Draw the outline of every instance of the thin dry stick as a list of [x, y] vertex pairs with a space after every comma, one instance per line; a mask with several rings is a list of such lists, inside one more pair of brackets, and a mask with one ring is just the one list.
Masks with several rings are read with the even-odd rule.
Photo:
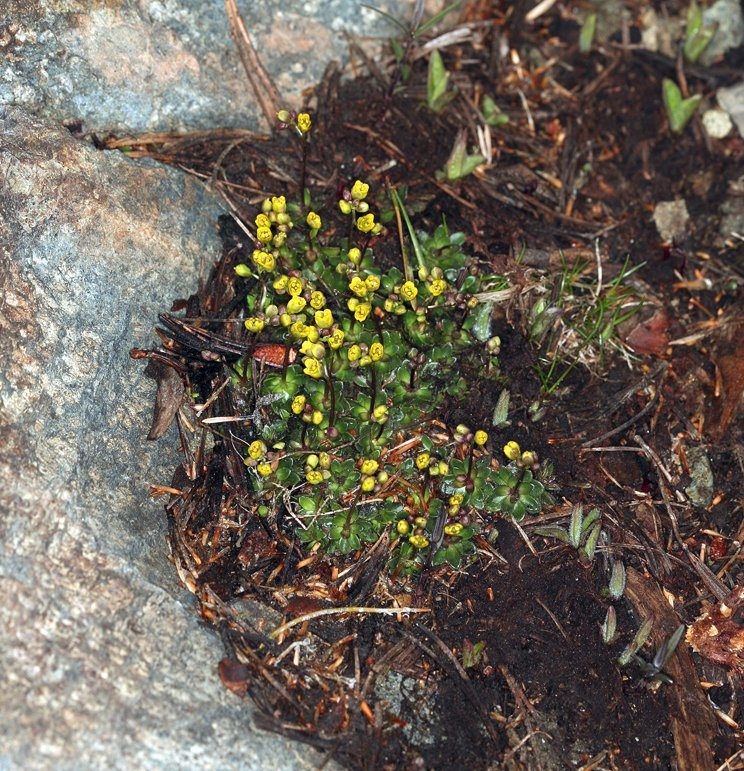
[[427, 608], [415, 608], [411, 607], [393, 608], [365, 607], [339, 607], [335, 608], [327, 608], [305, 614], [281, 625], [268, 635], [274, 639], [284, 632], [295, 626], [316, 618], [332, 615], [351, 614], [370, 614], [397, 615], [403, 613], [425, 613], [432, 612]]
[[238, 12], [235, 0], [224, 0], [229, 20], [232, 35], [237, 47], [246, 74], [264, 115], [269, 125], [274, 125], [276, 121], [276, 115], [282, 102], [282, 97], [259, 58], [251, 41], [242, 18]]

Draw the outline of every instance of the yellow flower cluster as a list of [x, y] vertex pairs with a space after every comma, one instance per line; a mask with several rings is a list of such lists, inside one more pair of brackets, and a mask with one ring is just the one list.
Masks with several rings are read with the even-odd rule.
[[330, 478], [330, 471], [331, 459], [329, 454], [325, 452], [321, 452], [316, 454], [314, 453], [307, 456], [305, 463], [305, 477], [308, 483], [312, 485], [316, 485]]
[[301, 137], [305, 138], [312, 128], [312, 120], [310, 114], [303, 112], [297, 114], [293, 111], [282, 109], [276, 115], [277, 120], [281, 123], [280, 128], [286, 128], [292, 125]]
[[[383, 344], [379, 342], [375, 342], [368, 346], [364, 343], [360, 344], [352, 344], [347, 350], [347, 359], [352, 366], [364, 367], [381, 360], [384, 356], [385, 352]], [[376, 422], [385, 422], [379, 420]], [[381, 413], [379, 417], [383, 417]]]
[[355, 215], [355, 227], [362, 233], [373, 235], [378, 235], [384, 230], [381, 223], [375, 222], [374, 214], [369, 211], [369, 204], [365, 199], [369, 191], [369, 185], [357, 179], [349, 190], [345, 190], [344, 195], [339, 202], [340, 211], [346, 215]]

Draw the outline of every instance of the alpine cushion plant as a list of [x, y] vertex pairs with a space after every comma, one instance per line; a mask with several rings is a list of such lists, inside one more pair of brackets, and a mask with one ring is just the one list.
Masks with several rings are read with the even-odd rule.
[[[492, 303], [479, 300], [506, 286], [504, 276], [478, 274], [463, 248], [462, 234], [450, 233], [443, 222], [431, 236], [414, 231], [398, 190], [390, 195], [399, 223], [405, 221], [416, 258], [416, 270], [409, 264], [401, 226], [402, 267], [380, 268], [374, 247], [389, 235], [370, 198], [369, 184], [354, 179], [327, 213], [305, 199], [305, 209], [279, 195], [265, 200], [255, 218], [255, 238], [250, 258], [235, 266], [235, 274], [248, 282], [244, 327], [253, 352], [232, 365], [232, 380], [242, 403], [262, 405], [260, 421], [254, 418], [245, 457], [263, 513], [288, 508], [298, 537], [309, 548], [344, 554], [376, 541], [387, 531], [391, 537], [391, 565], [404, 574], [428, 564], [458, 566], [475, 554], [474, 537], [499, 512], [520, 519], [550, 500], [542, 483], [532, 475], [538, 463], [534, 453], [521, 453], [502, 466], [487, 449], [488, 434], [461, 426], [451, 429], [438, 420], [443, 404], [467, 392], [461, 372], [469, 369], [497, 381], [499, 341], [489, 335]], [[312, 124], [297, 115], [298, 133]], [[281, 353], [270, 360], [260, 354], [268, 348]]]

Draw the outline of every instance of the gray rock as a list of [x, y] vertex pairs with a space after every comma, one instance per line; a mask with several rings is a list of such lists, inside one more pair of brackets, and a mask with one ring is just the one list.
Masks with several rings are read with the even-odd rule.
[[[0, 16], [0, 104], [24, 105], [30, 112], [70, 124], [81, 120], [89, 131], [99, 133], [192, 130], [225, 127], [257, 128], [262, 119], [231, 36], [223, 0], [125, 0], [95, 4], [84, 0], [4, 0]], [[283, 4], [273, 0], [238, 0], [238, 6], [262, 61], [290, 106], [299, 106], [303, 89], [318, 83], [327, 64], [333, 60], [348, 61], [348, 41], [344, 33], [383, 38], [393, 32], [392, 24], [382, 15], [365, 8], [359, 0], [289, 0]], [[405, 19], [411, 8], [411, 0], [387, 0], [373, 4], [397, 18]]]
[[700, 56], [700, 63], [706, 65], [712, 65], [727, 52], [741, 45], [744, 41], [744, 14], [739, 0], [718, 0], [703, 11], [703, 26], [707, 27], [717, 23], [718, 28], [710, 43]]
[[689, 224], [690, 216], [684, 199], [677, 199], [673, 201], [660, 202], [654, 207], [653, 217], [654, 223], [662, 240], [670, 242], [675, 241], [681, 241], [685, 236]]
[[65, 131], [15, 108], [0, 108], [0, 438], [0, 679], [1, 769], [21, 769], [284, 769], [312, 767], [313, 756], [307, 749], [251, 728], [249, 705], [223, 689], [215, 673], [222, 647], [215, 633], [199, 623], [190, 595], [177, 587], [175, 574], [167, 561], [162, 504], [148, 499], [148, 482], [168, 482], [177, 459], [173, 435], [157, 444], [146, 444], [154, 386], [127, 354], [132, 346], [150, 346], [156, 313], [194, 290], [197, 275], [220, 254], [215, 229], [221, 205], [200, 183], [175, 170], [95, 151]]
[[716, 96], [718, 103], [722, 109], [726, 111], [736, 126], [740, 136], [744, 138], [744, 81], [729, 87], [720, 88], [717, 92]]

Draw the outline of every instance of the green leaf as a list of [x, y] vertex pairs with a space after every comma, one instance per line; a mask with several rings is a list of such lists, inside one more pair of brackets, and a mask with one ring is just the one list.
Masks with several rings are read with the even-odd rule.
[[459, 7], [461, 3], [461, 0], [455, 0], [457, 1], [452, 3], [434, 16], [429, 20], [415, 29], [415, 37], [418, 37], [422, 35], [431, 28], [435, 26], [447, 16], [451, 12]]
[[427, 105], [432, 111], [436, 113], [440, 112], [455, 95], [452, 91], [448, 92], [447, 90], [449, 79], [449, 74], [444, 65], [441, 55], [437, 49], [434, 49], [430, 55], [427, 82]]
[[683, 53], [686, 60], [691, 63], [696, 62], [699, 57], [708, 46], [718, 30], [719, 24], [715, 22], [705, 28], [703, 25], [703, 16], [701, 8], [694, 2], [688, 7], [686, 35], [683, 47]]
[[591, 563], [593, 559], [598, 541], [601, 531], [601, 524], [596, 524], [589, 534], [583, 547], [581, 548], [579, 556], [581, 562], [585, 564]]
[[582, 27], [579, 38], [579, 49], [581, 53], [590, 53], [596, 30], [597, 18], [597, 13], [590, 13], [587, 17]]
[[675, 133], [681, 133], [684, 129], [696, 110], [703, 96], [697, 94], [683, 100], [679, 86], [672, 80], [665, 78], [662, 83], [663, 99], [671, 130]]
[[583, 506], [579, 503], [573, 507], [570, 520], [568, 534], [569, 544], [576, 549], [580, 548], [582, 537], [583, 511]]
[[615, 609], [613, 606], [609, 606], [604, 620], [601, 627], [602, 635], [602, 639], [605, 644], [611, 644], [614, 640], [616, 636], [617, 618]]
[[541, 536], [554, 538], [567, 544], [569, 543], [569, 539], [567, 531], [559, 526], [546, 526], [535, 528], [533, 532]]
[[472, 331], [473, 335], [479, 342], [484, 343], [491, 337], [491, 317], [493, 310], [494, 303], [491, 301], [479, 303], [471, 313], [473, 318]]
[[640, 628], [629, 645], [622, 652], [618, 659], [619, 666], [626, 666], [645, 643], [649, 636], [653, 626], [653, 619], [647, 619]]
[[470, 174], [476, 168], [487, 160], [485, 157], [477, 153], [470, 155], [467, 152], [467, 129], [462, 129], [457, 136], [452, 150], [443, 170], [436, 172], [435, 176], [440, 180], [454, 181], [462, 178]]
[[609, 594], [612, 599], [617, 600], [621, 598], [625, 590], [626, 580], [626, 574], [623, 562], [618, 560], [613, 562], [611, 575], [609, 585]]

